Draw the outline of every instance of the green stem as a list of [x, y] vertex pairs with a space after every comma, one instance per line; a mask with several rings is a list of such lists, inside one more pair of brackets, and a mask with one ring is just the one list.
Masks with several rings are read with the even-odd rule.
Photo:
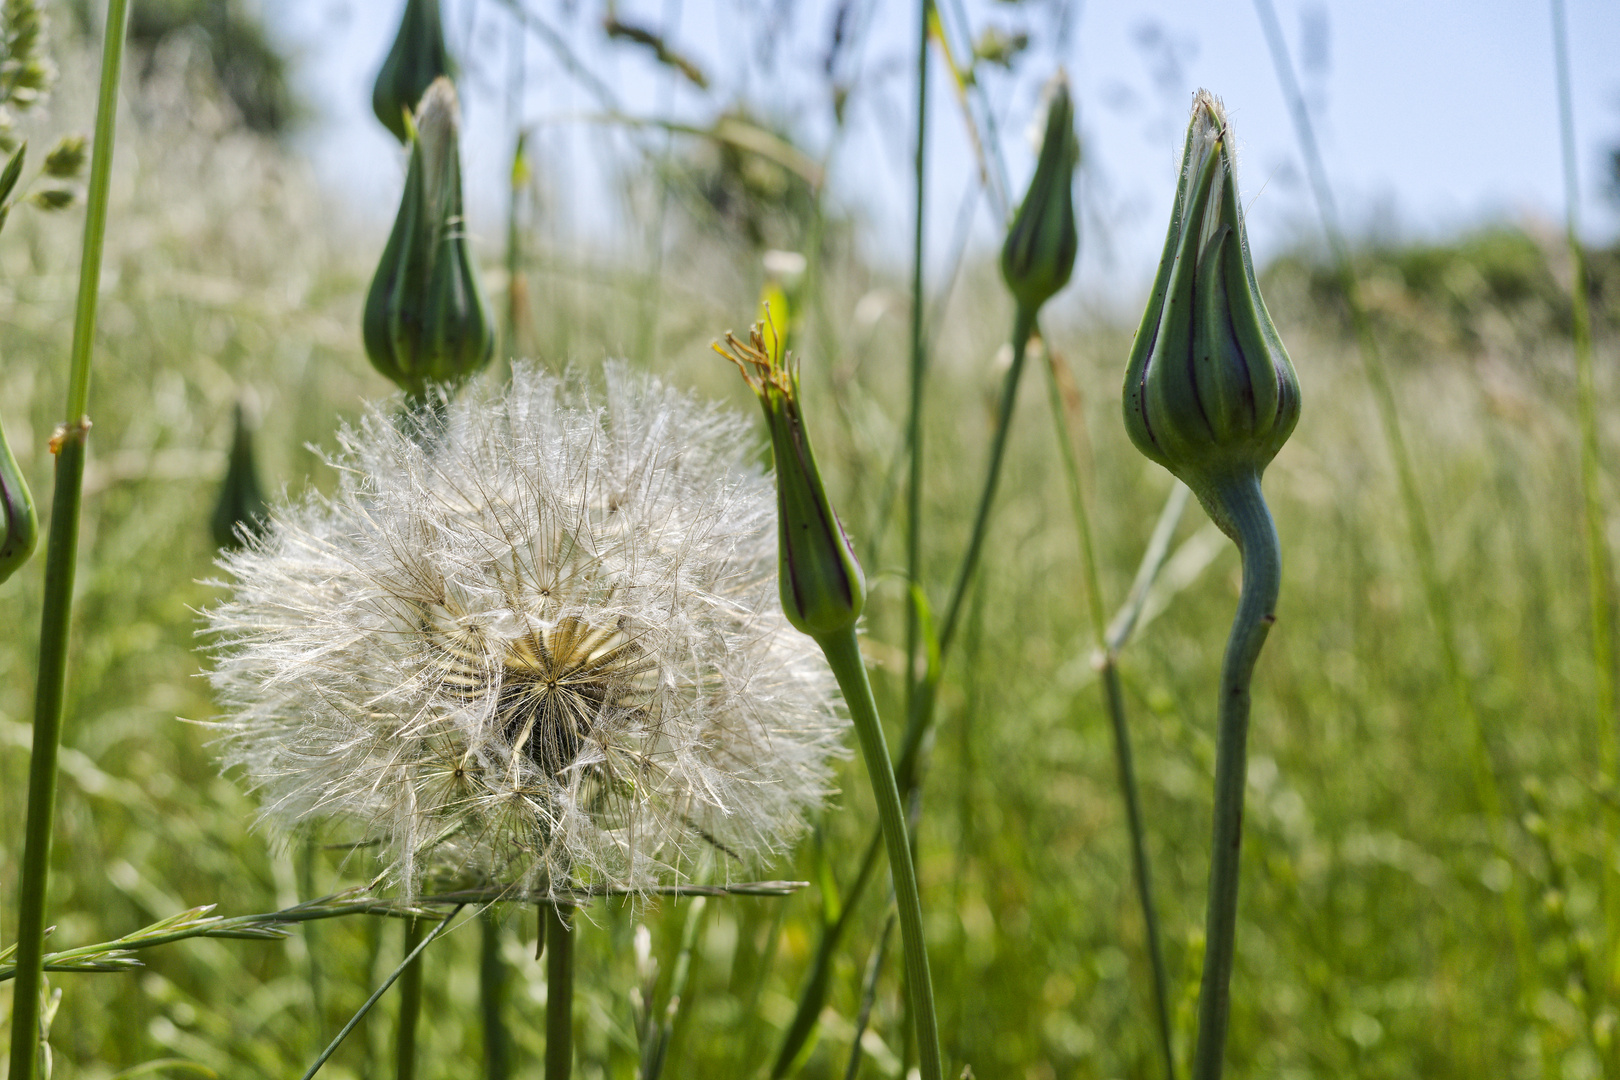
[[1099, 670], [1105, 708], [1110, 718], [1118, 775], [1126, 812], [1133, 867], [1133, 876], [1142, 917], [1151, 970], [1155, 1019], [1167, 1080], [1176, 1080], [1173, 1034], [1168, 1004], [1169, 992], [1145, 839], [1145, 830], [1116, 651], [1107, 645], [1108, 625], [1103, 602], [1092, 528], [1070, 426], [1062, 397], [1057, 372], [1058, 358], [1048, 350], [1048, 393], [1080, 542], [1083, 569], [1086, 576], [1090, 611], [1097, 647], [1095, 663]]
[[19, 888], [17, 935], [17, 976], [14, 988], [9, 1076], [14, 1080], [34, 1080], [40, 1056], [40, 1025], [47, 890], [53, 828], [57, 762], [67, 691], [66, 677], [88, 421], [86, 415], [106, 222], [117, 100], [130, 0], [110, 0], [107, 14], [78, 293], [76, 305], [66, 412], [58, 451], [46, 561], [24, 849]]
[[874, 793], [888, 855], [901, 926], [911, 1010], [916, 1027], [922, 1080], [941, 1080], [942, 1070], [934, 996], [924, 938], [920, 899], [899, 790], [854, 627], [816, 638], [838, 681], [856, 729]]
[[572, 1066], [572, 1013], [574, 978], [574, 932], [571, 926], [573, 908], [566, 904], [541, 904], [541, 910], [545, 925], [547, 968], [546, 1039], [544, 1080], [569, 1080]]
[[1259, 475], [1249, 471], [1215, 487], [1220, 507], [1224, 510], [1242, 558], [1242, 591], [1222, 665], [1218, 719], [1213, 834], [1202, 987], [1200, 992], [1198, 1036], [1192, 1073], [1193, 1080], [1219, 1080], [1222, 1070], [1230, 1007], [1230, 979], [1234, 959], [1251, 675], [1272, 623], [1280, 585], [1280, 550], [1274, 525], [1262, 494]]
[[1613, 783], [1620, 768], [1620, 748], [1616, 728], [1615, 656], [1610, 610], [1610, 559], [1603, 533], [1603, 511], [1599, 486], [1600, 466], [1596, 416], [1596, 399], [1584, 253], [1578, 237], [1578, 186], [1565, 19], [1562, 0], [1552, 0], [1566, 205], [1566, 240], [1571, 260], [1572, 332], [1576, 364], [1580, 443], [1580, 466], [1589, 575], [1589, 593], [1593, 659], [1596, 680], [1597, 734], [1606, 778]]
[[[1605, 782], [1613, 785], [1620, 777], [1620, 745], [1616, 729], [1615, 652], [1611, 611], [1612, 595], [1612, 569], [1604, 531], [1600, 481], [1601, 470], [1596, 415], [1597, 410], [1584, 253], [1578, 237], [1579, 195], [1566, 23], [1563, 0], [1551, 0], [1566, 207], [1566, 241], [1571, 261], [1572, 336], [1576, 363], [1581, 485], [1589, 581], [1589, 612], [1595, 685], [1596, 738]], [[1611, 939], [1620, 931], [1620, 878], [1613, 859], [1606, 859], [1603, 888], [1607, 929]], [[1611, 946], [1602, 979], [1604, 995], [1612, 994], [1620, 977], [1620, 957]]]
[[[909, 794], [915, 788], [918, 757], [932, 719], [937, 687], [937, 680], [954, 637], [967, 592], [983, 548], [1010, 429], [1011, 416], [1027, 353], [1027, 341], [1034, 328], [1033, 314], [1019, 309], [1014, 316], [1013, 361], [1004, 379], [987, 472], [971, 532], [938, 639], [938, 659], [933, 678], [925, 679], [908, 699], [907, 724], [893, 771], [898, 785]], [[836, 922], [824, 928], [812, 966], [801, 991], [795, 1017], [785, 1037], [773, 1070], [773, 1077], [783, 1077], [815, 1027], [824, 1003], [831, 961], [869, 880], [882, 828], [873, 831], [857, 877], [843, 898], [844, 914]], [[916, 604], [908, 604], [908, 618], [916, 622]], [[908, 659], [908, 684], [912, 664]]]
[[504, 1025], [504, 1011], [507, 989], [507, 972], [501, 956], [501, 927], [495, 908], [491, 904], [480, 917], [481, 934], [479, 978], [481, 1014], [485, 1051], [485, 1075], [488, 1080], [506, 1080], [510, 1073], [508, 1036]]
[[417, 1073], [416, 1064], [417, 1035], [422, 1001], [422, 961], [420, 955], [424, 932], [423, 920], [407, 919], [404, 925], [404, 953], [408, 960], [404, 963], [401, 981], [399, 1012], [396, 1036], [396, 1075], [399, 1080], [414, 1080]]
[[[914, 178], [915, 203], [911, 309], [909, 409], [906, 450], [909, 462], [909, 481], [907, 493], [907, 582], [910, 589], [921, 585], [921, 514], [923, 465], [922, 442], [922, 412], [926, 362], [924, 283], [927, 105], [930, 0], [919, 0], [917, 71], [917, 103]], [[904, 681], [908, 710], [917, 690], [915, 669], [919, 632], [918, 618], [914, 605], [906, 604], [906, 660]]]

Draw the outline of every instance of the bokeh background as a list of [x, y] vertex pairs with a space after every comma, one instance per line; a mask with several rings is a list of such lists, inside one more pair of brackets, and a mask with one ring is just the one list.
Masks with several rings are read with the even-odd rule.
[[[1166, 223], [1189, 94], [1207, 85], [1231, 107], [1263, 288], [1304, 387], [1305, 418], [1266, 478], [1285, 553], [1280, 619], [1257, 671], [1231, 1076], [1590, 1078], [1615, 1074], [1620, 1011], [1596, 972], [1612, 946], [1601, 886], [1620, 826], [1620, 793], [1600, 773], [1578, 474], [1570, 282], [1549, 13], [1535, 3], [1278, 5], [1350, 235], [1356, 270], [1409, 442], [1478, 726], [1456, 708], [1376, 412], [1258, 20], [1248, 4], [941, 3], [953, 55], [983, 86], [984, 175], [938, 48], [929, 98], [926, 293], [932, 364], [925, 448], [925, 581], [937, 604], [949, 586], [977, 490], [1012, 309], [993, 262], [1002, 219], [990, 189], [1022, 190], [1040, 87], [1061, 65], [1074, 83], [1083, 143], [1081, 272], [1042, 317], [1051, 349], [1074, 374], [1107, 607], [1122, 602], [1171, 480], [1131, 449], [1118, 421], [1120, 373]], [[403, 180], [403, 155], [369, 116], [370, 84], [394, 30], [395, 2], [137, 0], [112, 194], [52, 905], [55, 947], [107, 939], [199, 903], [233, 914], [268, 910], [366, 880], [361, 857], [256, 832], [253, 799], [217, 768], [209, 744], [197, 611], [218, 597], [209, 522], [239, 400], [256, 423], [259, 472], [271, 491], [332, 484], [319, 454], [340, 422], [391, 390], [360, 349], [359, 310]], [[466, 102], [470, 228], [507, 353], [583, 370], [620, 355], [698, 391], [753, 408], [708, 341], [752, 319], [773, 249], [807, 254], [818, 282], [797, 326], [815, 437], [875, 588], [866, 642], [882, 704], [898, 707], [904, 552], [896, 491], [908, 352], [916, 11], [896, 2], [457, 0], [445, 8]], [[1158, 1077], [1143, 940], [1108, 729], [1096, 686], [1077, 543], [1042, 385], [1026, 384], [991, 545], [943, 691], [917, 831], [923, 894], [949, 1056], [981, 1078]], [[671, 968], [692, 919], [692, 974], [676, 1010], [668, 1077], [762, 1076], [780, 1043], [823, 917], [838, 903], [875, 816], [856, 761], [798, 854], [758, 873], [815, 883], [792, 898], [594, 906], [580, 929], [579, 1075], [637, 1076], [640, 1012], [666, 1010]], [[140, 972], [65, 976], [51, 1039], [58, 1076], [297, 1076], [399, 957], [397, 926], [352, 918], [274, 942], [194, 941], [147, 953]], [[1239, 581], [1236, 554], [1194, 508], [1123, 661], [1183, 1061], [1190, 1050], [1201, 952], [1216, 672]], [[1620, 452], [1620, 9], [1597, 0], [1569, 4], [1580, 216], [1593, 316], [1607, 540], [1620, 540], [1614, 462]], [[49, 433], [60, 418], [81, 219], [22, 210], [0, 238], [0, 419], [36, 494], [50, 492]], [[42, 562], [0, 588], [0, 887], [12, 896], [19, 857]], [[470, 926], [429, 953], [422, 1076], [478, 1074], [477, 935]], [[883, 935], [883, 905], [868, 897], [839, 960], [803, 1077], [846, 1076], [866, 969]], [[99, 4], [52, 5], [60, 81], [38, 130], [90, 128]], [[533, 956], [533, 911], [502, 911], [517, 1060], [538, 1068], [545, 979]], [[897, 947], [891, 947], [857, 1059], [862, 1076], [900, 1076], [905, 1050]], [[373, 1013], [323, 1075], [390, 1076], [391, 1015]], [[741, 152], [715, 135], [727, 121], [775, 136], [774, 155]], [[609, 31], [609, 20], [656, 32], [690, 72]], [[1514, 958], [1507, 914], [1514, 895], [1527, 913], [1528, 957]], [[1502, 792], [1499, 814], [1481, 793], [1481, 762]], [[511, 183], [518, 131], [527, 132], [526, 170]], [[16, 916], [0, 904], [0, 947]]]

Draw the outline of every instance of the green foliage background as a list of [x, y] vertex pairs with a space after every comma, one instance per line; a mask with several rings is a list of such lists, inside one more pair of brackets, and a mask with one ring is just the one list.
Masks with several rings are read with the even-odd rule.
[[[1598, 780], [1576, 470], [1566, 261], [1554, 239], [1503, 227], [1447, 246], [1363, 252], [1361, 270], [1395, 377], [1493, 761], [1514, 815], [1512, 865], [1498, 859], [1477, 805], [1465, 723], [1455, 716], [1410, 559], [1398, 500], [1331, 273], [1307, 256], [1278, 260], [1264, 286], [1304, 387], [1306, 417], [1266, 478], [1285, 551], [1283, 603], [1257, 678], [1231, 1061], [1235, 1077], [1461, 1078], [1538, 1076], [1541, 1040], [1569, 1080], [1600, 1075], [1618, 1020], [1584, 988], [1581, 950], [1602, 939], [1598, 878], [1620, 803]], [[271, 488], [332, 482], [308, 446], [331, 446], [334, 425], [389, 389], [361, 355], [357, 315], [380, 237], [357, 234], [293, 156], [237, 126], [196, 58], [178, 52], [133, 83], [118, 152], [101, 324], [53, 892], [56, 948], [106, 939], [200, 902], [230, 914], [267, 910], [368, 879], [365, 855], [275, 843], [252, 828], [255, 800], [215, 767], [202, 721], [215, 713], [200, 671], [197, 610], [217, 598], [208, 523], [239, 394], [261, 415], [260, 467]], [[1156, 1077], [1145, 964], [1110, 744], [1093, 677], [1076, 544], [1037, 371], [1024, 395], [986, 568], [946, 688], [923, 801], [920, 870], [948, 1054], [983, 1078]], [[51, 1039], [58, 1076], [106, 1078], [158, 1058], [157, 1075], [296, 1076], [399, 956], [399, 924], [352, 918], [273, 942], [194, 941], [151, 951], [136, 974], [66, 975]], [[1236, 555], [1194, 509], [1125, 667], [1184, 1060], [1190, 1044], [1203, 911], [1216, 670], [1238, 586]], [[905, 288], [831, 240], [799, 340], [814, 436], [875, 588], [866, 643], [883, 705], [897, 706], [903, 553], [887, 484], [904, 414]], [[706, 343], [751, 318], [762, 275], [754, 249], [694, 213], [691, 238], [649, 274], [643, 259], [529, 247], [522, 352], [560, 367], [623, 354], [752, 413], [744, 390]], [[834, 882], [849, 876], [874, 817], [859, 762], [849, 762], [840, 797], [793, 859], [759, 873], [817, 882], [791, 899], [709, 901], [666, 1076], [753, 1077], [775, 1052]], [[968, 267], [940, 325], [928, 416], [926, 565], [940, 591], [966, 536], [1010, 307], [989, 263]], [[0, 413], [36, 493], [51, 490], [47, 439], [61, 409], [79, 223], [18, 214], [0, 245]], [[1063, 304], [1044, 321], [1082, 392], [1108, 605], [1122, 599], [1170, 479], [1131, 450], [1118, 421], [1118, 384], [1131, 329]], [[635, 1075], [634, 994], [660, 1009], [690, 903], [591, 907], [580, 927], [579, 1075]], [[41, 568], [37, 560], [0, 594], [0, 945], [13, 927]], [[464, 1078], [478, 1069], [475, 924], [428, 953], [423, 1076]], [[843, 1076], [862, 975], [884, 919], [871, 899], [842, 958], [804, 1077]], [[520, 1072], [538, 1069], [544, 980], [532, 954], [534, 912], [502, 909]], [[897, 949], [891, 951], [866, 1047], [865, 1076], [896, 1075], [902, 1051]], [[1521, 1010], [1504, 925], [1503, 890], [1516, 880], [1531, 896], [1537, 981]], [[373, 1015], [326, 1070], [333, 1078], [389, 1075], [389, 1011]], [[1611, 359], [1620, 336], [1620, 255], [1593, 252], [1597, 356]], [[57, 115], [88, 117], [84, 70], [68, 62]], [[1600, 402], [1617, 400], [1612, 363], [1599, 363]], [[1615, 460], [1616, 410], [1603, 408], [1605, 456]], [[650, 928], [651, 960], [636, 959], [638, 925]]]

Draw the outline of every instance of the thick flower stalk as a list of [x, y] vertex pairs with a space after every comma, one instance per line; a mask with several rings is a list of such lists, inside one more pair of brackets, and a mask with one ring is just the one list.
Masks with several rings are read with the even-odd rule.
[[1261, 476], [1297, 423], [1301, 403], [1297, 378], [1258, 291], [1235, 180], [1231, 135], [1221, 102], [1202, 90], [1195, 99], [1171, 221], [1152, 296], [1133, 346], [1124, 387], [1125, 424], [1134, 444], [1145, 454], [1183, 480], [1240, 550], [1243, 570], [1242, 594], [1223, 660], [1219, 706], [1212, 857], [1198, 1035], [1192, 1075], [1197, 1080], [1216, 1080], [1221, 1075], [1230, 1007], [1230, 979], [1234, 956], [1251, 674], [1274, 618], [1280, 582], [1280, 553], [1275, 527], [1260, 489]]
[[368, 292], [362, 317], [363, 342], [373, 366], [406, 392], [415, 406], [427, 400], [436, 386], [454, 387], [484, 368], [494, 354], [494, 328], [478, 278], [465, 228], [459, 148], [460, 109], [453, 83], [443, 77], [431, 85], [415, 115], [410, 138], [410, 158], [399, 212]]
[[798, 370], [772, 328], [768, 345], [761, 326], [755, 325], [746, 344], [729, 334], [714, 349], [737, 366], [762, 406], [771, 439], [778, 497], [779, 575], [782, 606], [790, 622], [819, 645], [838, 681], [855, 726], [874, 793], [889, 860], [907, 962], [907, 982], [916, 1029], [923, 1080], [942, 1080], [938, 1028], [914, 865], [896, 778], [855, 630], [865, 599], [865, 580], [852, 547], [827, 496], [801, 412]]
[[424, 93], [438, 77], [454, 77], [454, 66], [444, 39], [439, 0], [406, 0], [398, 32], [373, 87], [373, 110], [380, 122], [403, 144], [409, 139], [409, 116], [417, 107]]
[[[337, 493], [273, 509], [265, 536], [222, 561], [235, 580], [232, 596], [207, 614], [217, 657], [212, 679], [228, 714], [219, 724], [224, 760], [261, 794], [265, 821], [287, 830], [315, 819], [336, 819], [352, 839], [379, 839], [393, 878], [409, 893], [429, 874], [491, 881], [542, 893], [551, 885], [603, 883], [640, 888], [723, 864], [722, 873], [785, 847], [826, 792], [843, 729], [831, 680], [809, 642], [792, 630], [776, 601], [771, 483], [752, 462], [749, 428], [741, 418], [611, 364], [600, 397], [520, 366], [503, 397], [471, 396], [402, 423], [377, 410], [342, 436]], [[409, 424], [434, 425], [435, 438], [423, 439]]]

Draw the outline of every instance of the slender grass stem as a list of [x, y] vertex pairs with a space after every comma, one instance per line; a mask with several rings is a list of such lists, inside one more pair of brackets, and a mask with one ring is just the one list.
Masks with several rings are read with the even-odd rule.
[[[310, 985], [310, 997], [312, 1022], [318, 1034], [325, 1012], [323, 974], [320, 963], [320, 934], [315, 919], [304, 923], [303, 931], [308, 981]], [[300, 893], [303, 898], [315, 899], [315, 876], [319, 851], [318, 844], [313, 836], [305, 839], [299, 860]]]
[[416, 1063], [417, 1038], [422, 1002], [422, 963], [419, 946], [424, 938], [424, 921], [415, 918], [406, 920], [403, 930], [404, 954], [408, 959], [404, 964], [401, 982], [398, 1021], [396, 1033], [396, 1075], [399, 1080], [414, 1080], [417, 1074]]
[[[919, 0], [916, 135], [914, 167], [914, 221], [911, 305], [909, 408], [906, 444], [909, 466], [907, 497], [907, 587], [915, 588], [921, 585], [921, 517], [923, 465], [923, 403], [927, 358], [925, 333], [924, 254], [926, 195], [927, 100], [929, 47], [929, 17], [933, 0]], [[917, 691], [915, 667], [919, 635], [918, 617], [913, 605], [907, 604], [904, 693], [908, 709]]]
[[1611, 613], [1611, 561], [1603, 533], [1603, 510], [1599, 486], [1600, 462], [1596, 419], [1596, 398], [1584, 251], [1578, 238], [1578, 185], [1564, 6], [1562, 0], [1551, 0], [1558, 81], [1561, 137], [1566, 206], [1566, 239], [1571, 261], [1572, 332], [1575, 355], [1581, 456], [1580, 460], [1585, 532], [1588, 554], [1593, 659], [1596, 681], [1597, 733], [1607, 780], [1613, 782], [1620, 771], [1620, 743], [1616, 729], [1615, 657]]
[[[1476, 795], [1497, 855], [1511, 867], [1513, 860], [1502, 798], [1483, 720], [1473, 700], [1470, 681], [1461, 659], [1450, 596], [1440, 576], [1432, 535], [1411, 456], [1402, 431], [1393, 386], [1381, 354], [1363, 300], [1303, 95], [1295, 78], [1286, 43], [1271, 0], [1254, 1], [1294, 124], [1312, 189], [1352, 321], [1366, 377], [1373, 396], [1385, 442], [1394, 464], [1411, 546], [1427, 608], [1437, 636], [1446, 677], [1457, 713], [1464, 717], [1472, 733], [1471, 757]], [[1522, 885], [1516, 876], [1504, 894], [1505, 917], [1514, 953], [1520, 1006], [1527, 1016], [1534, 1016], [1530, 998], [1535, 968]], [[1541, 1060], [1544, 1077], [1556, 1076], [1557, 1068], [1543, 1036]]]
[[[1596, 735], [1605, 784], [1620, 782], [1620, 739], [1616, 731], [1617, 715], [1615, 675], [1616, 660], [1612, 619], [1613, 583], [1611, 559], [1604, 533], [1604, 514], [1600, 489], [1601, 466], [1596, 416], [1597, 410], [1584, 252], [1579, 239], [1579, 191], [1565, 10], [1563, 0], [1550, 0], [1557, 80], [1566, 211], [1566, 240], [1571, 262], [1572, 337], [1575, 355], [1584, 536], [1587, 548], [1589, 607], [1595, 688]], [[1620, 933], [1620, 877], [1613, 859], [1606, 859], [1603, 889], [1609, 946], [1601, 981], [1605, 997], [1613, 994], [1620, 980], [1620, 956], [1614, 945], [1615, 934]], [[1610, 814], [1610, 848], [1614, 847], [1613, 818]]]
[[861, 1001], [854, 1028], [850, 1051], [843, 1080], [857, 1080], [863, 1053], [862, 1042], [875, 1004], [878, 982], [883, 968], [896, 918], [892, 907], [881, 932], [864, 977]]
[[508, 979], [506, 967], [501, 956], [501, 925], [494, 906], [489, 906], [480, 916], [480, 955], [479, 978], [481, 1018], [483, 1033], [486, 1080], [507, 1080], [510, 1074], [510, 1060], [509, 1041], [504, 1021]]
[[462, 908], [458, 906], [448, 912], [433, 930], [421, 938], [395, 969], [372, 994], [304, 1074], [301, 1080], [311, 1080], [319, 1071], [392, 985], [416, 962], [429, 944], [444, 932]]
[[1275, 617], [1275, 607], [1280, 587], [1280, 549], [1274, 524], [1261, 492], [1259, 475], [1247, 472], [1223, 486], [1223, 504], [1229, 513], [1242, 561], [1242, 591], [1223, 660], [1218, 715], [1213, 832], [1203, 977], [1199, 1000], [1198, 1035], [1192, 1071], [1193, 1080], [1218, 1080], [1222, 1073], [1230, 1009], [1230, 980], [1234, 959], [1251, 676], [1259, 654]]
[[690, 905], [682, 934], [679, 950], [671, 974], [669, 991], [662, 1019], [653, 1028], [643, 1046], [641, 1080], [660, 1080], [674, 1038], [675, 1028], [687, 1001], [686, 990], [690, 977], [693, 956], [702, 925], [707, 902], [699, 897]]
[[1154, 1016], [1166, 1079], [1175, 1080], [1176, 1075], [1173, 1035], [1168, 1004], [1169, 991], [1146, 849], [1145, 830], [1116, 651], [1108, 646], [1108, 624], [1103, 601], [1092, 527], [1071, 428], [1078, 429], [1079, 425], [1070, 421], [1059, 382], [1059, 358], [1048, 349], [1048, 394], [1081, 547], [1081, 561], [1087, 584], [1088, 604], [1097, 645], [1094, 663], [1099, 671], [1105, 707], [1110, 719], [1121, 792], [1125, 805], [1135, 884], [1149, 957], [1152, 983]]
[[574, 979], [574, 932], [571, 925], [573, 908], [565, 904], [541, 904], [542, 914], [545, 925], [547, 972], [546, 1036], [544, 1074], [545, 1080], [569, 1080], [573, 1061], [572, 1038], [573, 1019], [572, 1014]]
[[9, 1074], [12, 1080], [34, 1080], [40, 1057], [45, 918], [56, 787], [57, 761], [67, 695], [67, 669], [88, 421], [86, 416], [106, 222], [119, 84], [126, 36], [129, 0], [108, 0], [100, 81], [64, 425], [53, 445], [57, 459], [46, 560], [24, 848], [19, 887], [17, 932], [17, 977], [14, 989]]
[[845, 630], [817, 638], [843, 693], [857, 732], [875, 796], [886, 847], [902, 932], [910, 1005], [917, 1036], [922, 1080], [942, 1080], [937, 1017], [922, 924], [921, 905], [900, 796], [881, 723], [853, 626]]

